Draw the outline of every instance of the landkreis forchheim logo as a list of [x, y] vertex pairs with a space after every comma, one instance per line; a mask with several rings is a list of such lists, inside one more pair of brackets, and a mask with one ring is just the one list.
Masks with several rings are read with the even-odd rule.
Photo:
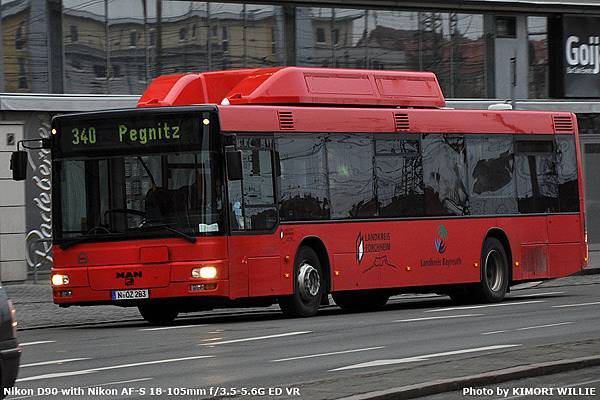
[[363, 258], [364, 254], [364, 238], [361, 232], [360, 231], [356, 239], [356, 257], [358, 264], [360, 264]]
[[440, 224], [437, 229], [436, 236], [434, 240], [434, 245], [439, 254], [443, 254], [446, 250], [446, 244], [448, 233], [447, 229], [446, 228], [443, 224]]

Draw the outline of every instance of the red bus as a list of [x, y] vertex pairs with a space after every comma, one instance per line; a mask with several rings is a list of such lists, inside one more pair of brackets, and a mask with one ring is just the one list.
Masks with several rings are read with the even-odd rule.
[[266, 306], [278, 302], [286, 315], [311, 316], [331, 297], [344, 309], [373, 309], [383, 306], [390, 296], [403, 292], [437, 292], [460, 302], [500, 302], [515, 283], [565, 276], [581, 270], [587, 263], [582, 177], [576, 119], [572, 113], [499, 110], [448, 110], [434, 73], [284, 67], [165, 76], [153, 81], [134, 109], [56, 116], [52, 124], [54, 265], [52, 271], [53, 301], [61, 306], [108, 304], [139, 307], [142, 316], [151, 323], [169, 323], [181, 312], [233, 306]]

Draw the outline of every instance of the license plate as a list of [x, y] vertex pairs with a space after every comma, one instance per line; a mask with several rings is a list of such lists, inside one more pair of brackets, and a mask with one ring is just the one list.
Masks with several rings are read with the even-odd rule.
[[116, 290], [112, 291], [112, 300], [128, 300], [141, 299], [145, 299], [149, 298], [149, 289], [139, 289], [137, 290]]

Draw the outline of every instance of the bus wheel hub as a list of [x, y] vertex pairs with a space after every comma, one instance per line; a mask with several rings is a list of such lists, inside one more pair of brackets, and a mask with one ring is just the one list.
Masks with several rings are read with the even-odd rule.
[[320, 277], [318, 271], [314, 267], [307, 263], [303, 263], [300, 267], [298, 277], [298, 284], [300, 293], [303, 299], [308, 300], [312, 299], [318, 294], [320, 287]]

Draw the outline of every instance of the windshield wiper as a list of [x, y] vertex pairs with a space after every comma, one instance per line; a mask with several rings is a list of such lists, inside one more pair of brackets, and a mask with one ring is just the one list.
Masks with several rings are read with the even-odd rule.
[[151, 225], [146, 227], [145, 225], [144, 230], [156, 228], [161, 228], [167, 230], [176, 234], [185, 240], [191, 243], [196, 243], [196, 237], [188, 235], [188, 234], [175, 228], [171, 225], [167, 224], [161, 224], [159, 225]]
[[63, 250], [69, 249], [68, 248], [78, 244], [97, 240], [99, 236], [81, 236], [68, 240], [67, 240], [59, 244], [59, 247]]
[[[169, 231], [176, 234], [185, 240], [191, 243], [196, 243], [197, 239], [193, 236], [191, 236], [177, 229], [170, 225], [166, 224], [159, 225], [151, 225], [144, 227], [144, 230], [151, 230], [157, 228], [161, 228]], [[86, 235], [67, 240], [59, 244], [59, 247], [64, 250], [65, 250], [75, 245], [83, 243], [97, 240], [99, 236], [97, 235], [91, 236]]]

